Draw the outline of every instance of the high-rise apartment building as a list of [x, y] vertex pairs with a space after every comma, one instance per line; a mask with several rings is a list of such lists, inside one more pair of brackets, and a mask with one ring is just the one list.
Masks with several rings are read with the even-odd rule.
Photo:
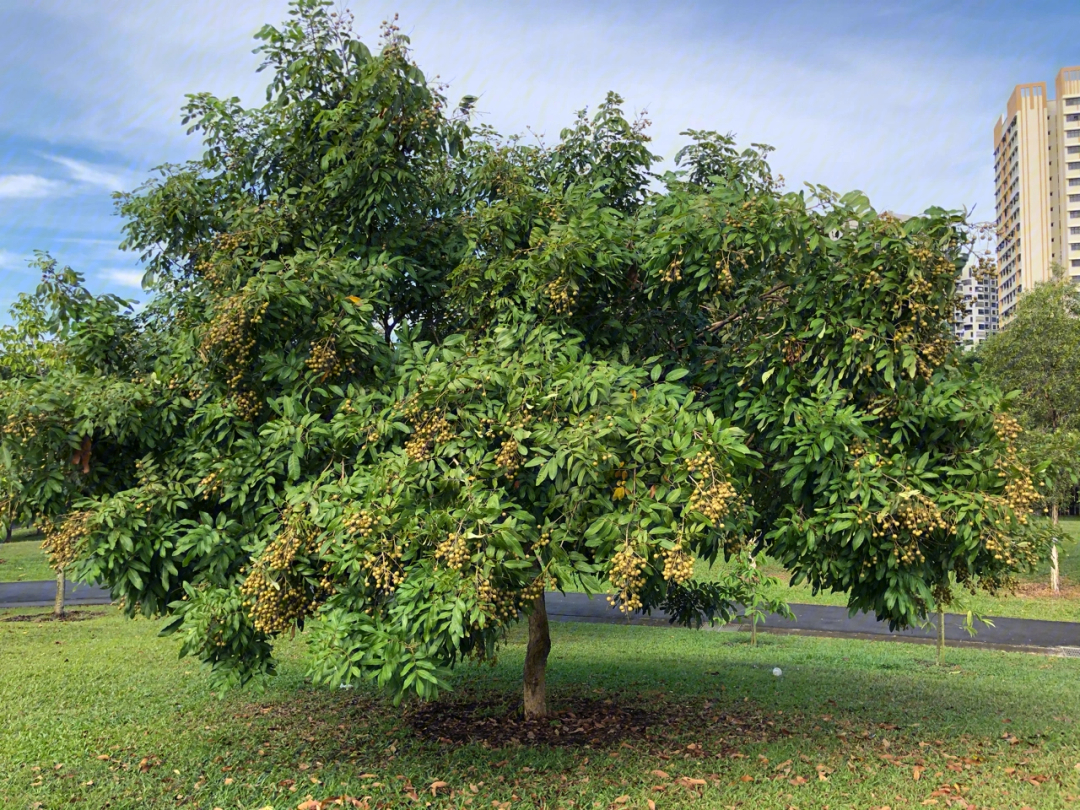
[[960, 309], [953, 324], [954, 333], [959, 343], [966, 349], [973, 349], [990, 335], [999, 330], [998, 295], [996, 280], [992, 277], [988, 278], [978, 272], [979, 263], [975, 254], [971, 253], [957, 280], [957, 290], [961, 299]]
[[1006, 112], [994, 127], [998, 283], [1000, 317], [1003, 324], [1010, 319], [1020, 293], [1051, 277], [1051, 266], [1057, 264], [1080, 283], [1080, 67], [1061, 68], [1055, 80], [1055, 98], [1049, 98], [1045, 82], [1017, 85], [1008, 101]]

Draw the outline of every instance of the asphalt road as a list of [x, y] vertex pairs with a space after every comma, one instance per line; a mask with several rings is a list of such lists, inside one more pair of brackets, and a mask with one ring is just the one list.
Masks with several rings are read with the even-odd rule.
[[[870, 615], [861, 614], [851, 617], [844, 607], [792, 604], [791, 609], [797, 618], [789, 620], [774, 614], [768, 615], [758, 629], [767, 632], [798, 633], [926, 643], [936, 639], [936, 627], [915, 628], [894, 632]], [[1080, 623], [992, 617], [993, 626], [978, 624], [976, 636], [970, 638], [962, 626], [963, 616], [946, 613], [946, 641], [952, 645], [968, 645], [994, 648], [1044, 650], [1048, 648], [1073, 647], [1080, 649]], [[548, 593], [547, 600], [549, 617], [555, 621], [614, 623], [668, 626], [667, 616], [659, 611], [650, 615], [634, 614], [628, 617], [609, 605], [603, 595], [591, 598], [583, 594]], [[54, 603], [55, 581], [35, 581], [16, 583], [0, 583], [0, 609], [50, 606]], [[66, 590], [66, 605], [107, 605], [111, 599], [107, 589], [68, 582]], [[733, 624], [721, 629], [741, 629]]]
[[[52, 606], [56, 595], [56, 582], [52, 580], [9, 583], [0, 583], [0, 608], [22, 608]], [[96, 605], [109, 604], [111, 600], [108, 589], [68, 581], [65, 587], [65, 605]]]
[[[894, 632], [889, 630], [888, 623], [879, 622], [873, 615], [861, 614], [851, 617], [845, 607], [792, 604], [795, 621], [770, 613], [758, 627], [759, 631], [815, 634], [833, 636], [846, 636], [885, 640], [924, 642], [936, 640], [937, 627], [915, 628]], [[990, 618], [994, 626], [976, 623], [977, 634], [971, 638], [963, 628], [963, 615], [946, 614], [946, 641], [951, 644], [1024, 649], [1038, 649], [1080, 646], [1080, 623], [1006, 618]], [[583, 594], [548, 593], [547, 599], [549, 618], [561, 621], [670, 625], [665, 613], [655, 611], [651, 617], [637, 614], [626, 617], [609, 605], [603, 596], [591, 598]], [[741, 629], [738, 625], [732, 624], [720, 629]]]

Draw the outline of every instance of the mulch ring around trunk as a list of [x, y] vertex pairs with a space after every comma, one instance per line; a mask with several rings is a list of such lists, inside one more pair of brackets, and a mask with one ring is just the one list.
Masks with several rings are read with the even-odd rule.
[[525, 746], [575, 747], [597, 749], [645, 739], [648, 748], [677, 749], [681, 757], [725, 757], [748, 743], [759, 743], [806, 734], [805, 719], [799, 714], [766, 711], [745, 701], [667, 700], [653, 696], [647, 708], [602, 697], [584, 696], [564, 696], [549, 706], [552, 713], [545, 719], [527, 720], [523, 717], [520, 697], [498, 694], [455, 695], [414, 707], [405, 718], [417, 736], [445, 745], [478, 744], [486, 748]]
[[20, 614], [5, 616], [0, 616], [0, 622], [24, 622], [41, 623], [55, 621], [74, 622], [98, 618], [106, 615], [106, 611], [85, 611], [71, 610], [65, 612], [61, 618], [57, 619], [52, 613]]
[[520, 702], [503, 696], [493, 695], [489, 698], [438, 701], [420, 705], [409, 714], [407, 721], [419, 736], [444, 744], [478, 743], [485, 747], [498, 748], [519, 745], [545, 745], [559, 747], [583, 747], [600, 748], [643, 737], [649, 727], [665, 722], [663, 717], [638, 707], [618, 705], [611, 700], [582, 697], [561, 701], [546, 718], [529, 720], [524, 718]]

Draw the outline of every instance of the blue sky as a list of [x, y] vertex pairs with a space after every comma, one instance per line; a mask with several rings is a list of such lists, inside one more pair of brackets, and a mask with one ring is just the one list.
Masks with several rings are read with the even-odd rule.
[[[764, 142], [776, 147], [772, 162], [792, 189], [809, 180], [842, 191], [861, 188], [878, 208], [913, 213], [935, 204], [955, 208], [975, 206], [975, 219], [993, 218], [991, 129], [1015, 83], [1053, 79], [1060, 66], [1080, 64], [1080, 4], [1068, 2], [890, 2], [790, 2], [723, 0], [708, 2], [468, 2], [408, 0], [364, 2], [347, 2], [362, 38], [374, 44], [380, 21], [397, 12], [426, 74], [450, 83], [449, 96], [478, 95], [484, 121], [507, 133], [532, 129], [553, 139], [579, 108], [595, 105], [610, 88], [625, 96], [629, 111], [648, 110], [656, 152], [669, 159], [682, 143], [678, 133], [687, 128], [733, 131], [741, 143]], [[265, 74], [257, 74], [252, 36], [264, 22], [278, 23], [287, 15], [285, 0], [109, 0], [0, 0], [0, 312], [38, 280], [25, 263], [40, 248], [84, 273], [92, 290], [141, 299], [137, 257], [118, 251], [121, 221], [112, 213], [111, 190], [133, 188], [158, 164], [189, 159], [200, 152], [197, 140], [184, 135], [179, 113], [184, 94], [203, 90], [257, 104], [264, 98]]]

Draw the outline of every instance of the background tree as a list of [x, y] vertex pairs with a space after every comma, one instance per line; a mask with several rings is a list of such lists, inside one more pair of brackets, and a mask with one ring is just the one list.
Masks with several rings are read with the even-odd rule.
[[[627, 121], [614, 94], [564, 132], [555, 146], [526, 145], [468, 125], [469, 97], [452, 111], [411, 60], [404, 39], [392, 24], [373, 54], [324, 3], [302, 0], [284, 27], [262, 30], [264, 66], [272, 72], [267, 105], [252, 111], [206, 95], [191, 96], [186, 118], [207, 143], [203, 160], [162, 169], [160, 177], [119, 201], [130, 248], [143, 251], [154, 302], [137, 315], [73, 291], [54, 314], [72, 367], [38, 381], [5, 383], [3, 406], [12, 425], [53, 399], [48, 421], [3, 437], [34, 514], [55, 514], [78, 556], [79, 576], [107, 583], [129, 612], [171, 616], [168, 627], [226, 683], [272, 671], [274, 638], [307, 627], [314, 677], [334, 684], [366, 677], [401, 694], [435, 695], [461, 660], [488, 656], [522, 613], [530, 617], [523, 700], [527, 716], [544, 715], [548, 639], [544, 588], [604, 590], [625, 610], [667, 608], [684, 624], [731, 616], [744, 589], [692, 582], [693, 561], [764, 549], [816, 586], [848, 592], [850, 605], [904, 626], [921, 619], [954, 580], [1000, 588], [1041, 553], [1027, 516], [1034, 493], [997, 393], [958, 367], [947, 323], [966, 237], [962, 217], [938, 210], [905, 222], [875, 212], [860, 194], [783, 193], [759, 146], [740, 153], [728, 136], [691, 131], [677, 171], [655, 176], [645, 120]], [[38, 472], [91, 440], [90, 472], [53, 498]]]
[[[110, 376], [130, 371], [125, 356], [134, 324], [123, 316], [128, 304], [113, 296], [92, 297], [81, 287], [81, 278], [69, 268], [61, 268], [48, 255], [39, 254], [32, 265], [42, 273], [42, 281], [34, 295], [21, 294], [12, 309], [13, 324], [0, 328], [0, 407], [7, 417], [0, 430], [6, 441], [0, 444], [0, 513], [9, 533], [15, 522], [38, 527], [45, 533], [44, 547], [57, 577], [54, 616], [64, 616], [66, 568], [75, 558], [75, 546], [68, 540], [72, 503], [79, 497], [113, 490], [118, 480], [104, 470], [91, 470], [92, 436], [95, 430], [116, 437], [115, 429], [127, 421], [128, 412], [108, 413], [116, 403], [111, 393], [118, 385]], [[37, 441], [18, 441], [32, 437]]]
[[[1080, 376], [1080, 290], [1058, 270], [1053, 281], [1037, 285], [1020, 296], [1013, 319], [1001, 332], [988, 338], [980, 347], [979, 357], [989, 378], [1005, 391], [1019, 393], [1009, 400], [1011, 408], [1026, 431], [1022, 445], [1029, 462], [1040, 467], [1042, 502], [1048, 510], [1056, 529], [1060, 510], [1071, 505], [1075, 499], [1075, 488], [1080, 478]], [[1058, 550], [1056, 542], [1051, 551], [1051, 590], [1059, 592]]]

